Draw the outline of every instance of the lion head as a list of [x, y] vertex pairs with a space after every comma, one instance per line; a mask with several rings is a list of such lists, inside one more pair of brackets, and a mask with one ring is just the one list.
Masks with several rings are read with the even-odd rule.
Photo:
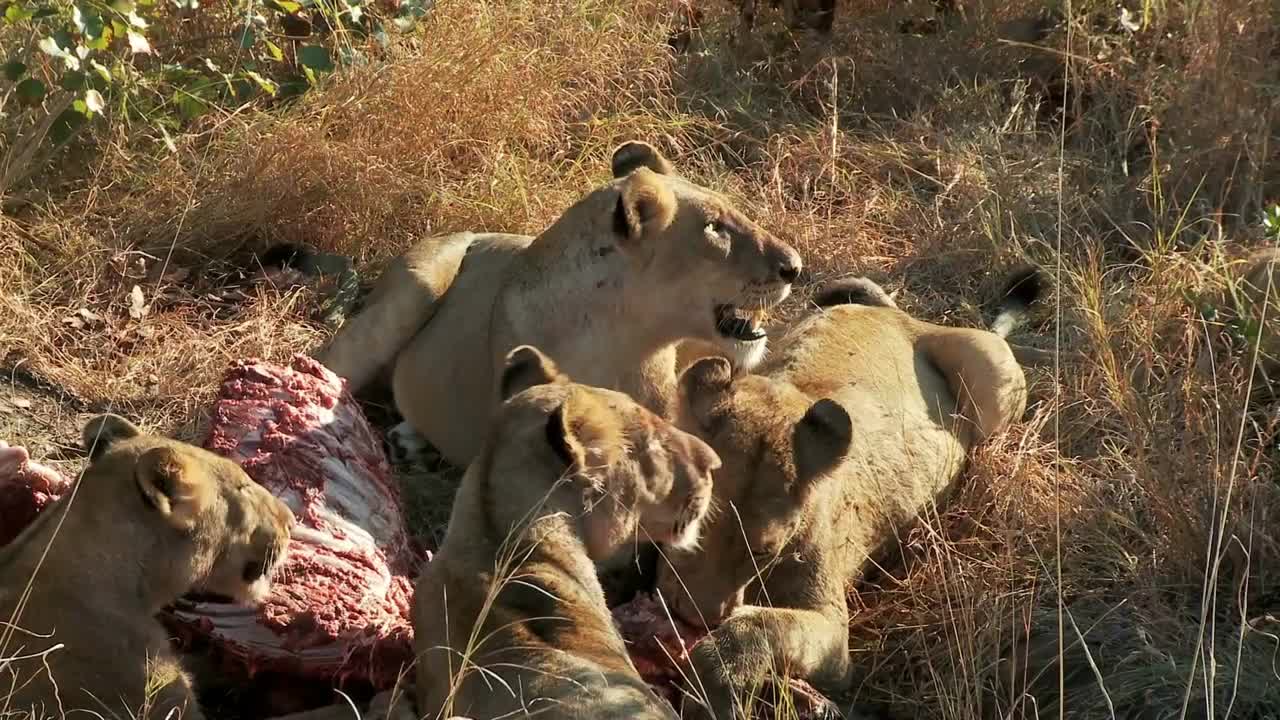
[[[803, 266], [799, 253], [751, 220], [723, 195], [682, 178], [653, 146], [635, 140], [617, 147], [612, 158], [613, 181], [587, 195], [567, 211], [529, 247], [530, 254], [545, 253], [547, 270], [563, 278], [564, 252], [576, 254], [570, 261], [579, 272], [599, 280], [589, 287], [606, 290], [607, 306], [596, 318], [610, 315], [627, 320], [626, 330], [617, 333], [632, 345], [643, 345], [642, 337], [656, 344], [645, 353], [685, 338], [709, 342], [742, 367], [751, 367], [763, 356], [767, 337], [763, 324], [765, 311], [787, 298]], [[564, 238], [575, 238], [566, 252]], [[589, 247], [581, 247], [580, 238], [589, 238]]]
[[711, 474], [721, 464], [716, 454], [703, 441], [674, 427], [620, 392], [576, 384], [559, 372], [553, 361], [531, 346], [521, 346], [509, 353], [500, 388], [505, 400], [490, 473], [528, 473], [560, 478], [552, 492], [568, 492], [573, 500], [556, 504], [561, 507], [582, 507], [580, 535], [592, 560], [607, 558], [627, 543], [640, 538], [669, 544], [677, 548], [693, 549], [700, 534], [700, 523], [711, 503]]
[[667, 547], [667, 562], [659, 564], [658, 587], [680, 617], [690, 623], [714, 627], [743, 602], [744, 591], [751, 581], [767, 573], [769, 565], [787, 551], [810, 515], [805, 511], [817, 483], [839, 464], [853, 440], [850, 415], [836, 402], [825, 399], [814, 402], [792, 385], [756, 375], [735, 376], [725, 359], [712, 357], [697, 361], [681, 378], [680, 426], [694, 432], [711, 446], [724, 463], [715, 476], [714, 508], [704, 525], [700, 545], [694, 549]]
[[139, 525], [130, 536], [148, 538], [166, 552], [147, 555], [142, 582], [150, 584], [152, 597], [173, 599], [190, 590], [211, 593], [247, 603], [261, 602], [269, 592], [271, 574], [283, 561], [295, 517], [285, 504], [253, 480], [236, 463], [189, 444], [145, 434], [126, 419], [108, 413], [88, 421], [82, 437], [91, 459], [82, 481], [77, 502], [106, 508], [120, 503], [95, 502], [94, 495], [113, 493], [118, 498], [133, 497], [139, 512], [133, 517], [116, 520]]

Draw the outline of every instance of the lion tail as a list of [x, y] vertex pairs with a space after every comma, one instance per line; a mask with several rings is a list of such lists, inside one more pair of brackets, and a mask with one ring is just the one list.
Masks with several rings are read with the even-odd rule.
[[315, 354], [316, 359], [336, 374], [346, 379], [351, 392], [358, 391], [378, 375], [427, 323], [436, 312], [440, 300], [456, 278], [467, 250], [474, 236], [468, 232], [443, 238], [436, 238], [415, 247], [389, 264], [367, 299], [365, 307], [341, 328], [328, 345]]
[[1039, 268], [1032, 266], [1024, 266], [1011, 274], [1006, 280], [1003, 286], [996, 314], [989, 327], [990, 331], [1006, 339], [1013, 332], [1024, 324], [1032, 308], [1044, 295], [1047, 279]]

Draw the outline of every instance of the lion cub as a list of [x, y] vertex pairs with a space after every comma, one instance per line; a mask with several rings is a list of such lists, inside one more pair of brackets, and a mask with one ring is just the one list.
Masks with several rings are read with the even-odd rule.
[[698, 549], [668, 548], [669, 564], [658, 566], [658, 585], [677, 617], [716, 629], [690, 653], [704, 707], [687, 708], [686, 717], [738, 718], [766, 680], [785, 675], [805, 679], [823, 691], [842, 691], [849, 669], [847, 587], [894, 538], [951, 487], [962, 471], [969, 449], [1018, 420], [1026, 406], [1026, 380], [1005, 338], [1033, 299], [1031, 285], [1009, 298], [993, 326], [998, 331], [945, 327], [914, 319], [895, 307], [891, 298], [869, 280], [831, 284], [818, 293], [815, 311], [793, 323], [756, 374], [734, 374], [725, 359], [700, 359], [682, 376], [680, 425], [707, 441], [724, 461], [714, 480], [718, 512], [709, 520]]
[[0, 707], [19, 716], [56, 718], [77, 711], [105, 718], [202, 718], [188, 679], [155, 615], [161, 608], [194, 588], [246, 602], [260, 602], [270, 589], [270, 575], [283, 559], [294, 519], [287, 506], [249, 478], [236, 464], [202, 449], [177, 441], [146, 435], [122, 417], [104, 414], [88, 422], [82, 433], [92, 459], [73, 492], [46, 509], [19, 537], [0, 550], [0, 658], [18, 658], [0, 665]]
[[462, 481], [442, 548], [417, 581], [413, 619], [418, 660], [418, 714], [429, 719], [459, 715], [488, 718], [533, 714], [549, 718], [673, 718], [675, 713], [641, 680], [611, 619], [593, 562], [642, 537], [691, 550], [711, 498], [711, 473], [721, 463], [705, 443], [678, 430], [621, 393], [570, 382], [547, 357], [528, 345], [509, 353], [499, 391], [505, 400], [494, 419], [494, 431]]

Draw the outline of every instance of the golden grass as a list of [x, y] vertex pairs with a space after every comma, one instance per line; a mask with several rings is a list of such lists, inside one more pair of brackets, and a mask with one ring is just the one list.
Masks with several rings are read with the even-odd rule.
[[[870, 581], [854, 598], [853, 655], [862, 676], [855, 699], [885, 704], [901, 716], [960, 718], [1057, 715], [1060, 696], [1070, 717], [1261, 717], [1277, 700], [1277, 485], [1273, 477], [1275, 407], [1246, 403], [1249, 359], [1196, 311], [1200, 300], [1217, 303], [1236, 272], [1232, 262], [1264, 241], [1255, 227], [1261, 203], [1276, 198], [1275, 11], [1263, 0], [1150, 0], [1132, 7], [1147, 26], [1134, 35], [1118, 27], [1113, 2], [1076, 2], [1072, 18], [1034, 46], [1000, 41], [1010, 24], [1039, 9], [1031, 0], [971, 3], [922, 37], [898, 32], [903, 18], [934, 12], [927, 3], [844, 2], [830, 48], [768, 26], [733, 47], [731, 10], [708, 3], [708, 24], [688, 55], [672, 56], [664, 45], [668, 3], [601, 0], [579, 3], [442, 3], [412, 45], [385, 64], [344, 77], [284, 113], [224, 115], [169, 153], [141, 134], [103, 133], [86, 171], [64, 178], [55, 167], [35, 179], [35, 203], [0, 221], [0, 349], [24, 367], [90, 401], [108, 402], [155, 426], [187, 432], [231, 358], [287, 356], [320, 340], [308, 293], [254, 286], [236, 309], [220, 311], [204, 298], [229, 284], [246, 252], [287, 240], [353, 255], [369, 270], [423, 234], [460, 229], [536, 231], [607, 172], [608, 151], [632, 136], [656, 142], [692, 177], [733, 194], [765, 224], [797, 244], [814, 279], [857, 272], [883, 280], [905, 309], [931, 320], [976, 326], [1000, 272], [1027, 259], [1043, 265], [1057, 282], [1036, 343], [1082, 349], [1084, 362], [1031, 371], [1034, 403], [1017, 431], [977, 453], [959, 495], [911, 536], [907, 562]], [[156, 303], [142, 321], [129, 317], [128, 295], [135, 283]], [[103, 319], [79, 329], [63, 322], [82, 307]], [[1059, 684], [1059, 599], [1067, 661]], [[184, 280], [160, 280], [165, 266], [193, 272]]]

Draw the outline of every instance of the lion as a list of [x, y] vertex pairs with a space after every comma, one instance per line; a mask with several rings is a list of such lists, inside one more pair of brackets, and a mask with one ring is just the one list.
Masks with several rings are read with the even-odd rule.
[[690, 692], [700, 700], [684, 702], [688, 717], [737, 718], [772, 678], [797, 677], [826, 692], [844, 691], [850, 677], [847, 588], [901, 531], [950, 488], [965, 465], [967, 451], [1020, 418], [1028, 401], [1024, 373], [1004, 339], [1025, 312], [1038, 282], [1017, 283], [993, 325], [1001, 332], [939, 326], [909, 317], [871, 280], [832, 283], [816, 292], [813, 312], [792, 323], [754, 374], [736, 374], [725, 358], [700, 358], [681, 376], [677, 425], [706, 440], [724, 462], [715, 475], [715, 511], [705, 523], [699, 546], [692, 548], [664, 547], [667, 563], [659, 564], [657, 586], [677, 617], [713, 632], [691, 651]]
[[498, 400], [495, 390], [506, 354], [517, 345], [532, 344], [551, 354], [575, 381], [625, 392], [662, 416], [675, 396], [675, 343], [688, 337], [710, 341], [742, 367], [750, 367], [763, 355], [767, 340], [761, 312], [785, 300], [803, 265], [796, 251], [752, 222], [723, 196], [675, 175], [670, 163], [651, 145], [634, 141], [619, 145], [612, 157], [613, 180], [584, 196], [539, 236], [468, 232], [426, 239], [392, 262], [375, 285], [365, 306], [315, 357], [358, 391], [383, 370], [389, 370], [394, 402], [406, 421], [396, 434], [412, 448], [415, 431], [455, 466], [465, 467], [479, 450]]
[[674, 710], [642, 681], [612, 620], [593, 563], [640, 539], [691, 550], [711, 501], [711, 475], [721, 461], [703, 441], [681, 431], [620, 392], [573, 383], [539, 350], [523, 345], [511, 352], [500, 382], [502, 404], [482, 452], [468, 468], [452, 510], [442, 547], [417, 580], [413, 613], [417, 659], [417, 711], [420, 717], [509, 717], [525, 713], [549, 718], [675, 718]]
[[216, 594], [244, 603], [260, 603], [269, 592], [271, 574], [283, 561], [295, 518], [286, 505], [248, 477], [235, 463], [192, 445], [145, 434], [123, 417], [107, 414], [92, 418], [82, 430], [91, 461], [72, 492], [46, 509], [11, 543], [0, 550], [0, 614], [7, 621], [0, 633], [0, 657], [17, 659], [0, 664], [0, 689], [6, 710], [41, 719], [81, 711], [108, 718], [202, 718], [189, 677], [170, 647], [167, 632], [154, 616], [165, 606], [191, 590]]

